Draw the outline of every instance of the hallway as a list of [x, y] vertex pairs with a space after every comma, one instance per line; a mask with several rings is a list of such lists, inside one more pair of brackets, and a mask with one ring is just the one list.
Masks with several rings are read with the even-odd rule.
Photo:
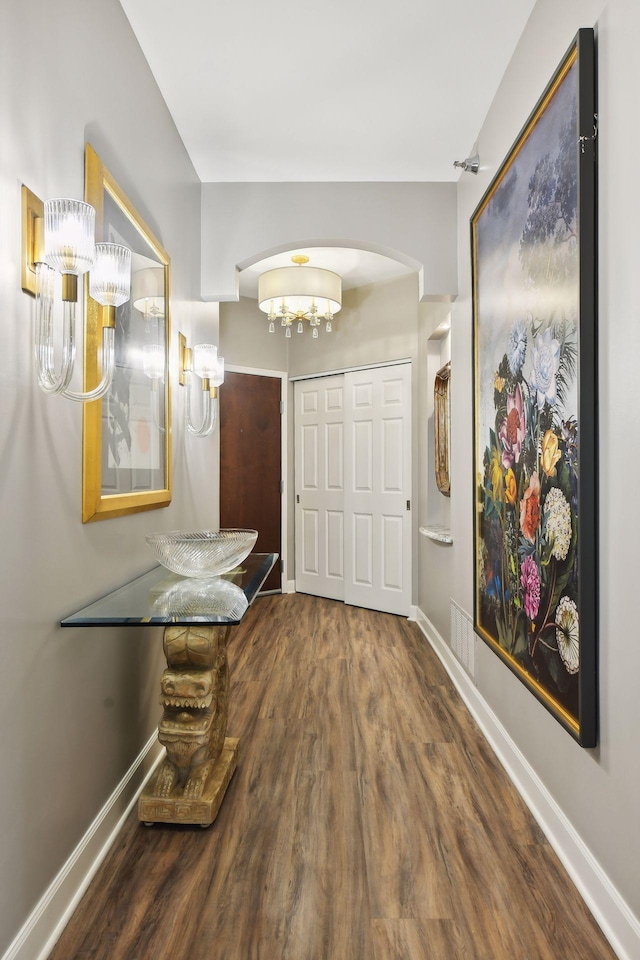
[[461, 960], [610, 960], [615, 956], [550, 847], [489, 748], [418, 627], [401, 618], [299, 594], [259, 598], [230, 635], [229, 658], [231, 681], [229, 735], [241, 738], [239, 765], [215, 824], [208, 830], [168, 826], [142, 827], [133, 812], [53, 952], [51, 960]]

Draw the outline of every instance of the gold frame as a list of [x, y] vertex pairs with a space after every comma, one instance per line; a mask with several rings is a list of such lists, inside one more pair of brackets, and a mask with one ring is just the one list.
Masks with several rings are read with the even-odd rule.
[[[102, 238], [104, 227], [104, 202], [105, 192], [114, 201], [157, 256], [165, 271], [165, 385], [165, 486], [161, 489], [119, 494], [102, 494], [102, 400], [83, 404], [83, 456], [82, 519], [84, 523], [167, 506], [171, 500], [171, 396], [169, 372], [170, 334], [169, 299], [170, 259], [156, 237], [106, 168], [89, 143], [85, 147], [85, 200], [94, 206], [96, 211], [96, 238]], [[102, 332], [102, 308], [89, 297], [85, 282], [85, 319], [84, 389], [89, 390], [99, 382], [98, 358]]]
[[449, 458], [450, 440], [449, 436], [450, 426], [449, 388], [451, 373], [451, 365], [449, 361], [436, 373], [434, 385], [434, 425], [435, 447], [435, 472], [437, 487], [442, 494], [448, 497], [450, 496], [450, 475]]

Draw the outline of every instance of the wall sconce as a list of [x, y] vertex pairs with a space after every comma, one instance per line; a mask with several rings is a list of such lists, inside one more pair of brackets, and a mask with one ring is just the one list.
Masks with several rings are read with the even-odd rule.
[[[217, 421], [218, 389], [224, 381], [224, 358], [217, 355], [217, 346], [209, 344], [198, 344], [191, 348], [187, 346], [186, 337], [179, 333], [180, 357], [179, 383], [187, 388], [185, 407], [187, 428], [190, 433], [199, 437], [207, 437], [213, 433]], [[201, 421], [199, 427], [194, 424], [192, 416], [192, 382], [195, 376], [200, 377], [203, 397]]]
[[[22, 290], [35, 296], [35, 358], [38, 384], [46, 394], [61, 395], [80, 402], [89, 402], [104, 396], [112, 382], [115, 359], [115, 309], [128, 300], [130, 295], [131, 251], [123, 245], [110, 243], [95, 243], [95, 210], [90, 204], [70, 199], [54, 199], [43, 202], [23, 185], [22, 190], [23, 222], [23, 247]], [[100, 381], [94, 389], [84, 392], [73, 391], [68, 387], [73, 374], [76, 349], [75, 323], [78, 294], [78, 278], [89, 271], [89, 295], [103, 307], [103, 326]], [[55, 369], [54, 322], [59, 298], [62, 302], [62, 355], [59, 372]]]

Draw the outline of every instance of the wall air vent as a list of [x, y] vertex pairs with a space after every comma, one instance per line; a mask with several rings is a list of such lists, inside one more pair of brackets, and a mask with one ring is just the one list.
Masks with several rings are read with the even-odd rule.
[[473, 629], [472, 618], [451, 598], [450, 603], [450, 646], [456, 658], [461, 664], [474, 682], [476, 682], [475, 659], [476, 636]]

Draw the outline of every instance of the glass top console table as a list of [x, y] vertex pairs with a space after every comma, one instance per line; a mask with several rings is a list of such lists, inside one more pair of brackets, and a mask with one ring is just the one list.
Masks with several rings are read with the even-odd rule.
[[236, 625], [258, 592], [276, 561], [278, 554], [250, 554], [235, 570], [221, 576], [206, 579], [184, 578], [158, 566], [61, 621], [61, 627], [112, 626], [118, 625], [137, 626], [176, 624], [188, 625], [195, 624]]
[[239, 623], [277, 560], [277, 554], [251, 554], [234, 570], [225, 575], [204, 580], [180, 577], [159, 566], [61, 621], [62, 627], [133, 626], [164, 625], [163, 643], [167, 664], [161, 679], [161, 702], [163, 710], [157, 736], [166, 749], [166, 755], [139, 798], [137, 815], [147, 826], [159, 822], [209, 826], [215, 818], [237, 763], [238, 739], [226, 737], [228, 706], [228, 670], [226, 648], [230, 627]]

